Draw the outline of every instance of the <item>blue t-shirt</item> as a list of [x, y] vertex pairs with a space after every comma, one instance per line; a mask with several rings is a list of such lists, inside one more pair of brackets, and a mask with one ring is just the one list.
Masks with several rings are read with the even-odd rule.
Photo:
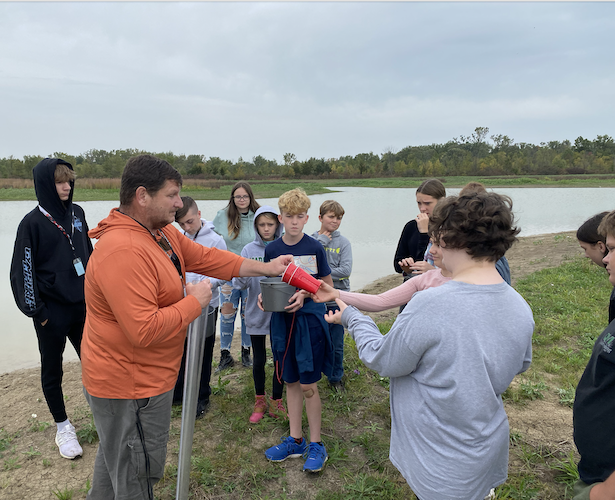
[[[288, 345], [288, 337], [292, 329], [295, 340], [295, 351], [291, 350], [290, 357], [295, 359], [299, 373], [305, 373], [312, 372], [315, 368], [313, 361], [314, 353], [311, 346], [324, 345], [324, 364], [321, 369], [328, 376], [332, 375], [333, 355], [328, 324], [324, 320], [326, 308], [324, 303], [314, 303], [311, 299], [306, 297], [302, 308], [292, 315], [281, 312], [273, 312], [271, 322], [271, 341], [275, 359], [281, 360]], [[329, 276], [331, 272], [323, 245], [315, 239], [303, 233], [302, 239], [296, 245], [286, 245], [281, 237], [265, 247], [264, 261], [267, 262], [281, 255], [293, 255], [295, 264], [318, 279]]]
[[314, 277], [320, 279], [331, 274], [331, 270], [328, 263], [325, 251], [321, 243], [308, 235], [304, 234], [301, 240], [296, 245], [288, 245], [280, 238], [272, 242], [265, 247], [264, 261], [267, 262], [281, 255], [293, 255], [295, 265], [303, 269]]

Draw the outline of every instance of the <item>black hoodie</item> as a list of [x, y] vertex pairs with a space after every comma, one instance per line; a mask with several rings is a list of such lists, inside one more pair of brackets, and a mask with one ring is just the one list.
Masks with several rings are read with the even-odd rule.
[[[71, 192], [67, 201], [62, 201], [57, 193], [54, 174], [57, 164], [65, 164], [71, 171], [73, 166], [61, 159], [47, 158], [37, 164], [33, 170], [35, 190], [39, 205], [26, 215], [18, 227], [10, 273], [11, 286], [17, 306], [26, 315], [42, 322], [49, 318], [48, 307], [49, 303], [70, 305], [84, 302], [84, 275], [78, 276], [73, 263], [76, 257], [80, 258], [85, 269], [93, 247], [88, 236], [88, 228], [83, 209], [72, 203], [75, 182], [71, 182]], [[39, 207], [43, 207], [73, 240], [74, 253], [67, 236], [41, 212]]]

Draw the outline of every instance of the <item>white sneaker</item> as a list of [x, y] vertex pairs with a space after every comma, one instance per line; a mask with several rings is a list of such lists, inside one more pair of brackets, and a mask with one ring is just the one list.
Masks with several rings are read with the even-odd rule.
[[64, 458], [72, 460], [78, 456], [83, 456], [83, 451], [77, 439], [75, 429], [72, 424], [69, 423], [60, 430], [57, 431], [55, 440], [56, 444], [59, 448], [60, 455]]

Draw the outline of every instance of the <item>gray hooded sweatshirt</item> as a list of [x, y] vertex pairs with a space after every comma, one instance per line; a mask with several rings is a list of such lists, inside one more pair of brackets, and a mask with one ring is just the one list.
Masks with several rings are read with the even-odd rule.
[[351, 245], [348, 239], [340, 234], [339, 230], [332, 232], [330, 238], [323, 234], [318, 234], [318, 230], [311, 235], [323, 245], [327, 256], [327, 260], [331, 270], [331, 276], [335, 289], [346, 291], [350, 291], [350, 284], [349, 279], [352, 269], [352, 256]]
[[[262, 311], [258, 308], [257, 301], [258, 295], [261, 293], [260, 282], [265, 276], [258, 277], [233, 278], [233, 287], [240, 289], [248, 289], [248, 296], [246, 301], [245, 318], [246, 330], [249, 335], [268, 335], [270, 332], [270, 322], [272, 313]], [[277, 219], [278, 214], [278, 210], [270, 206], [264, 206], [260, 207], [256, 212], [254, 218], [254, 229], [255, 237], [253, 242], [246, 245], [241, 252], [241, 256], [250, 259], [261, 261], [264, 259], [265, 247], [268, 242], [263, 242], [258, 232], [256, 225], [258, 216], [264, 213], [273, 213]], [[283, 232], [283, 225], [279, 224], [275, 234], [274, 240], [280, 238]]]

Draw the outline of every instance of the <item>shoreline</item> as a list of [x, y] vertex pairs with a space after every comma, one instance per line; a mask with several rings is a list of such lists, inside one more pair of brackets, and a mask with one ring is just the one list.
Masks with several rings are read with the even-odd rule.
[[[519, 236], [518, 240], [506, 254], [510, 267], [512, 284], [530, 274], [545, 268], [558, 266], [565, 261], [575, 257], [583, 255], [583, 251], [578, 244], [575, 231], [555, 232], [529, 236]], [[390, 274], [376, 279], [363, 287], [354, 291], [373, 294], [381, 293], [402, 283], [401, 274]], [[0, 373], [0, 379], [6, 375], [24, 371], [41, 369], [39, 360], [32, 366], [22, 367]], [[377, 321], [385, 321], [393, 319], [396, 309], [370, 315]], [[79, 360], [73, 359], [63, 364], [79, 363]]]

